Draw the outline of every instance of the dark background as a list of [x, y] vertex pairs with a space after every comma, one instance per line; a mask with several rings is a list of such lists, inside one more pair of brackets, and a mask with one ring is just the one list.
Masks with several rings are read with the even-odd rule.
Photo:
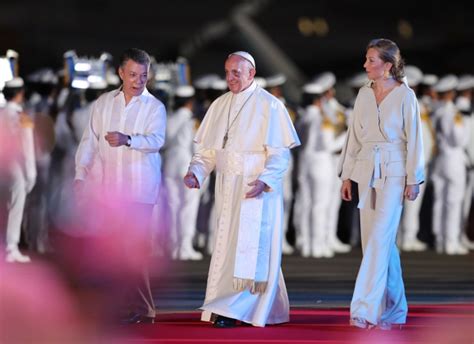
[[[208, 72], [223, 74], [223, 60], [229, 52], [242, 49], [250, 51], [257, 59], [258, 74], [265, 76], [277, 70], [271, 63], [274, 54], [266, 49], [259, 49], [259, 39], [251, 40], [241, 27], [248, 27], [242, 19], [250, 20], [294, 65], [300, 75], [309, 78], [323, 70], [333, 70], [338, 77], [345, 77], [362, 70], [366, 45], [371, 38], [386, 37], [397, 42], [407, 63], [419, 66], [423, 71], [440, 75], [448, 73], [460, 74], [473, 72], [474, 50], [474, 2], [448, 1], [350, 1], [346, 0], [318, 1], [259, 0], [253, 1], [219, 1], [211, 0], [189, 1], [179, 0], [153, 1], [67, 0], [63, 1], [43, 0], [2, 0], [0, 4], [0, 55], [4, 55], [8, 47], [20, 52], [20, 74], [24, 76], [38, 68], [48, 66], [60, 68], [62, 64], [62, 53], [73, 48], [79, 56], [98, 56], [105, 50], [116, 56], [126, 47], [134, 46], [145, 49], [159, 61], [174, 61], [178, 55], [188, 57], [193, 77]], [[302, 18], [310, 22], [323, 17], [327, 24], [327, 34], [319, 36], [309, 30], [306, 36], [297, 27]]]

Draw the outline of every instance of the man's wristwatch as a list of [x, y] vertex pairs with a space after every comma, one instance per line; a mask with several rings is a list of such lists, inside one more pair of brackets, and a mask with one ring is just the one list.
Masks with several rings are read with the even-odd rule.
[[126, 145], [128, 147], [132, 146], [131, 145], [131, 137], [132, 136], [128, 135], [128, 139]]

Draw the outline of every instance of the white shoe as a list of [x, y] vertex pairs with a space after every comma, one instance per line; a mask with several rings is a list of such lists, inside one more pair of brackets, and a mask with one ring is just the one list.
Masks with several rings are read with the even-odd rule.
[[27, 263], [31, 262], [30, 256], [24, 255], [17, 249], [9, 251], [8, 251], [6, 252], [8, 252], [6, 256], [6, 262], [13, 263], [15, 262], [20, 263]]
[[284, 239], [282, 243], [282, 253], [286, 255], [290, 255], [294, 253], [294, 248], [288, 243], [286, 239]]
[[461, 237], [461, 245], [468, 249], [469, 250], [474, 250], [474, 242], [469, 240], [469, 239], [466, 234], [463, 234]]
[[416, 238], [409, 240], [405, 240], [402, 245], [402, 250], [405, 251], [410, 252], [408, 251], [413, 251], [417, 252], [424, 251], [427, 249], [427, 245], [423, 242], [419, 240]]
[[195, 260], [195, 261], [204, 259], [203, 258], [203, 254], [197, 251], [188, 249], [188, 250], [181, 251], [179, 257], [180, 260]]
[[335, 256], [334, 252], [331, 247], [326, 246], [323, 250], [323, 257], [326, 258], [331, 258]]
[[336, 239], [331, 242], [330, 247], [334, 253], [347, 253], [351, 251], [352, 247], [349, 245], [341, 242], [340, 240]]
[[469, 253], [468, 249], [464, 247], [459, 244], [452, 244], [446, 246], [446, 254], [451, 255], [466, 255]]

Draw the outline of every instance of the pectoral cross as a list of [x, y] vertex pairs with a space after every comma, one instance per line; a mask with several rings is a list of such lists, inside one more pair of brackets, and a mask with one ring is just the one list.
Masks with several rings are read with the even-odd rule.
[[228, 138], [228, 133], [226, 132], [224, 136], [223, 141], [222, 149], [224, 149], [226, 145]]

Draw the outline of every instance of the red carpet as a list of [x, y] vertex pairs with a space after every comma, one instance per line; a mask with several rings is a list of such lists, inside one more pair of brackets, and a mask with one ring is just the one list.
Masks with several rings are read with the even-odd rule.
[[199, 321], [200, 312], [171, 313], [158, 315], [156, 324], [150, 325], [137, 325], [129, 328], [123, 339], [128, 343], [266, 343], [324, 343], [328, 344], [345, 343], [383, 344], [388, 343], [426, 344], [431, 343], [453, 344], [474, 343], [474, 304], [450, 304], [448, 305], [418, 305], [410, 306], [407, 323], [402, 330], [396, 329], [390, 331], [372, 330], [362, 330], [348, 326], [349, 311], [347, 308], [331, 309], [292, 309], [290, 323], [260, 328], [241, 326], [231, 329], [214, 329], [211, 324]]

